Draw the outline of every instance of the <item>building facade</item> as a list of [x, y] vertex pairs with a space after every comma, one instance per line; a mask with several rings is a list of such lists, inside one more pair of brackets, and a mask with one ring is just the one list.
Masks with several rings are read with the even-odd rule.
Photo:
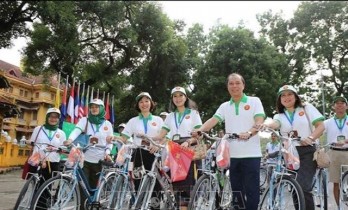
[[[36, 77], [23, 74], [19, 67], [10, 64], [0, 60], [0, 74], [8, 80], [10, 87], [8, 88], [0, 89], [0, 97], [17, 106], [20, 113], [12, 117], [8, 117], [0, 118], [1, 125], [0, 152], [0, 167], [6, 167], [16, 165], [20, 165], [24, 163], [29, 154], [30, 148], [24, 144], [24, 140], [29, 139], [33, 131], [36, 126], [44, 124], [45, 120], [45, 115], [48, 108], [54, 107], [58, 82], [57, 76], [49, 79], [40, 76]], [[60, 86], [60, 92], [62, 95], [62, 90]]]

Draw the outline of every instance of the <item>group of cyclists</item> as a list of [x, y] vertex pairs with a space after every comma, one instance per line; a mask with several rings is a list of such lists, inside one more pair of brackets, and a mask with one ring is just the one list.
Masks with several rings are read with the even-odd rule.
[[[149, 92], [141, 92], [135, 99], [135, 108], [139, 114], [121, 126], [120, 135], [114, 135], [112, 124], [105, 117], [105, 109], [103, 101], [99, 99], [94, 99], [88, 104], [89, 110], [88, 116], [80, 119], [75, 128], [68, 137], [59, 127], [60, 110], [52, 107], [47, 111], [45, 124], [35, 128], [30, 141], [36, 143], [43, 143], [57, 147], [63, 145], [70, 146], [80, 134], [89, 135], [89, 143], [106, 146], [104, 150], [91, 148], [84, 152], [83, 170], [91, 186], [98, 187], [98, 173], [101, 169], [100, 159], [113, 161], [111, 154], [114, 146], [113, 141], [118, 140], [126, 144], [145, 145], [147, 149], [137, 148], [132, 156], [132, 163], [129, 169], [137, 191], [143, 175], [150, 170], [155, 157], [160, 148], [151, 144], [142, 138], [140, 134], [153, 138], [157, 143], [165, 145], [167, 141], [173, 141], [184, 147], [189, 147], [196, 144], [200, 132], [208, 132], [219, 123], [225, 122], [224, 133], [228, 134], [237, 133], [240, 140], [230, 142], [230, 160], [229, 173], [231, 186], [233, 190], [233, 209], [257, 210], [260, 199], [260, 166], [262, 155], [260, 142], [259, 131], [268, 128], [278, 130], [281, 135], [295, 134], [301, 137], [301, 142], [296, 146], [300, 161], [300, 166], [297, 172], [297, 179], [305, 195], [306, 210], [315, 209], [310, 185], [317, 167], [313, 157], [316, 142], [326, 129], [328, 136], [328, 141], [335, 144], [329, 152], [332, 159], [332, 163], [329, 169], [330, 173], [330, 181], [334, 182], [334, 195], [338, 204], [338, 184], [339, 180], [337, 168], [346, 162], [337, 162], [342, 156], [346, 157], [344, 144], [348, 142], [347, 99], [343, 97], [335, 97], [333, 104], [333, 108], [336, 112], [335, 116], [325, 121], [323, 116], [311, 103], [303, 103], [296, 89], [290, 85], [284, 85], [278, 91], [278, 96], [276, 102], [276, 114], [271, 121], [265, 122], [266, 117], [261, 100], [254, 96], [248, 96], [244, 93], [245, 81], [243, 77], [237, 73], [228, 74], [226, 86], [231, 99], [221, 104], [211, 118], [203, 123], [201, 119], [195, 102], [189, 98], [184, 87], [174, 87], [171, 91], [169, 113], [163, 113], [161, 117], [153, 114], [155, 104]], [[181, 209], [187, 209], [192, 189], [200, 174], [201, 160], [192, 160], [186, 180], [171, 183], [177, 195], [177, 202]], [[50, 154], [44, 161], [42, 168], [47, 180], [52, 172], [58, 170], [59, 154]], [[277, 149], [278, 139], [274, 139], [267, 146], [269, 158]], [[160, 189], [156, 183], [155, 191]], [[31, 172], [36, 171], [33, 165]], [[49, 151], [49, 146], [44, 150]]]

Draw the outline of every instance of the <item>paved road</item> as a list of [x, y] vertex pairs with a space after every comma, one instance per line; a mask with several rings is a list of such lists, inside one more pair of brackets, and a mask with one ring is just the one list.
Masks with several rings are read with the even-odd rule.
[[13, 210], [14, 205], [16, 201], [18, 194], [25, 182], [25, 181], [21, 179], [21, 170], [13, 170], [13, 171], [2, 174], [0, 174], [0, 200], [1, 198], [0, 204], [0, 209], [3, 210]]
[[[13, 210], [14, 205], [16, 201], [18, 195], [24, 183], [24, 182], [21, 178], [21, 170], [13, 170], [15, 171], [8, 172], [4, 174], [0, 174], [0, 200], [1, 198], [0, 205], [0, 210]], [[329, 195], [329, 208], [327, 209], [337, 209], [332, 193], [332, 184], [330, 183], [328, 187], [330, 188], [328, 189]]]

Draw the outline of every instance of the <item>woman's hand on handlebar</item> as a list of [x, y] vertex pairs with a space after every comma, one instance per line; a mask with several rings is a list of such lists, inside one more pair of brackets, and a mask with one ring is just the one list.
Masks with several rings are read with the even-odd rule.
[[152, 145], [148, 146], [149, 152], [152, 154], [157, 152], [160, 148], [151, 144]]

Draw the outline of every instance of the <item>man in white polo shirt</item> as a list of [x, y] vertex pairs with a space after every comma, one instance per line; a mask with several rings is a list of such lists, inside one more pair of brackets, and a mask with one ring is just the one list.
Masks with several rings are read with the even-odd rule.
[[231, 98], [230, 100], [221, 104], [213, 117], [206, 121], [198, 131], [208, 131], [220, 122], [225, 121], [225, 129], [226, 133], [237, 133], [239, 136], [239, 140], [230, 142], [230, 152], [231, 156], [230, 169], [230, 177], [234, 200], [234, 209], [238, 210], [239, 209], [256, 210], [258, 208], [259, 198], [260, 161], [262, 156], [260, 144], [260, 139], [254, 126], [262, 124], [264, 122], [265, 114], [260, 98], [244, 95], [245, 81], [241, 74], [233, 73], [228, 76], [227, 88]]
[[339, 205], [339, 183], [340, 179], [341, 165], [348, 165], [348, 122], [347, 111], [348, 107], [346, 98], [341, 96], [335, 96], [332, 106], [335, 112], [334, 116], [324, 121], [325, 129], [326, 130], [328, 143], [334, 144], [336, 146], [331, 147], [329, 153], [331, 163], [329, 167], [329, 181], [333, 183], [333, 192], [337, 205]]

